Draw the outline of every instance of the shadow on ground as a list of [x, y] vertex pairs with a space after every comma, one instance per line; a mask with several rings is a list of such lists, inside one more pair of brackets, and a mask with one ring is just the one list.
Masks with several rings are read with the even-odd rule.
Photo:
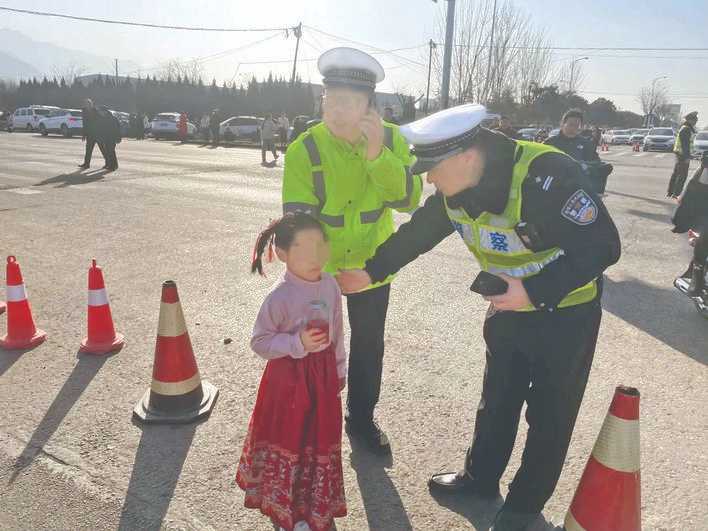
[[69, 173], [60, 174], [35, 184], [32, 186], [42, 186], [52, 184], [57, 184], [56, 188], [60, 188], [91, 183], [103, 179], [106, 174], [110, 173], [108, 170], [102, 169], [84, 173], [83, 171], [79, 170]]

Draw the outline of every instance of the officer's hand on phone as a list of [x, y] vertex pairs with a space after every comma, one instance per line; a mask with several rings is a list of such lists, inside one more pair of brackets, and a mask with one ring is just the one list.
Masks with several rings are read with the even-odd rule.
[[504, 274], [497, 274], [509, 284], [506, 293], [500, 295], [485, 297], [484, 298], [492, 303], [496, 309], [504, 311], [512, 311], [519, 310], [531, 304], [530, 300], [521, 279], [508, 276]]
[[360, 125], [361, 131], [367, 139], [367, 160], [374, 160], [380, 156], [383, 146], [384, 128], [382, 119], [375, 109], [371, 108], [362, 119]]
[[372, 281], [368, 273], [364, 270], [358, 269], [352, 270], [340, 270], [335, 276], [335, 278], [338, 283], [343, 294], [348, 294], [360, 291], [370, 285]]

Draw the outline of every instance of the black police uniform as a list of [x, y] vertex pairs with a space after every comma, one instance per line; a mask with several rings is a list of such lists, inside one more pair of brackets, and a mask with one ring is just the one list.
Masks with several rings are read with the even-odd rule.
[[[586, 224], [577, 224], [562, 214], [567, 202], [583, 187], [583, 176], [578, 164], [563, 154], [547, 153], [535, 159], [523, 184], [521, 217], [526, 226], [528, 245], [536, 250], [558, 247], [565, 251], [562, 256], [545, 266], [539, 274], [524, 280], [524, 285], [531, 301], [538, 311], [524, 312], [490, 310], [485, 321], [486, 365], [482, 394], [477, 413], [472, 444], [467, 453], [465, 468], [467, 480], [474, 483], [478, 494], [494, 496], [513, 449], [523, 402], [527, 402], [528, 437], [520, 468], [510, 486], [505, 505], [509, 510], [522, 513], [539, 513], [554, 490], [562, 468], [593, 358], [602, 313], [600, 303], [603, 271], [620, 258], [620, 239], [616, 228], [601, 200], [591, 191], [585, 190], [598, 207], [596, 219]], [[381, 280], [434, 247], [454, 231], [441, 195], [437, 193], [427, 199], [424, 205], [383, 244], [364, 267], [373, 281]], [[473, 218], [484, 212], [502, 213], [507, 202], [515, 158], [516, 142], [500, 137], [488, 152], [485, 172], [479, 184], [448, 199], [449, 207], [463, 209]], [[591, 302], [561, 309], [556, 307], [568, 293], [594, 279], [598, 279], [598, 296]]]
[[596, 151], [594, 142], [592, 140], [579, 135], [571, 138], [560, 132], [559, 134], [549, 137], [544, 143], [555, 147], [566, 153], [576, 160], [581, 161], [599, 161], [600, 159]]

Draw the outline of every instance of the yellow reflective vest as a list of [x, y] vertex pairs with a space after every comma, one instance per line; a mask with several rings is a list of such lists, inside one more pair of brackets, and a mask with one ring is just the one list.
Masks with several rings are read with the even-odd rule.
[[[681, 156], [684, 154], [681, 136], [681, 132], [686, 128], [690, 127], [687, 125], [683, 125], [676, 136], [673, 152]], [[693, 147], [694, 137], [692, 129], [689, 138], [689, 143], [687, 152], [690, 157], [693, 151]]]
[[[365, 140], [353, 145], [333, 135], [323, 122], [302, 133], [289, 147], [286, 153], [282, 197], [284, 213], [302, 211], [309, 213], [320, 220], [330, 243], [331, 255], [324, 271], [334, 274], [340, 269], [363, 268], [367, 259], [373, 256], [378, 246], [392, 234], [394, 229], [392, 210], [407, 212], [418, 207], [422, 191], [422, 179], [409, 171], [414, 161], [407, 142], [394, 124], [384, 123], [384, 146], [380, 156], [372, 161], [367, 161]], [[368, 287], [376, 287], [391, 282], [392, 276], [382, 282]]]
[[[522, 196], [522, 185], [528, 175], [530, 163], [540, 155], [550, 152], [563, 153], [552, 146], [522, 141], [517, 141], [514, 165], [508, 200], [503, 213], [499, 215], [485, 212], [476, 218], [471, 218], [464, 209], [452, 209], [445, 203], [448, 216], [469, 249], [477, 259], [483, 270], [494, 274], [503, 273], [516, 278], [526, 278], [540, 273], [545, 266], [562, 256], [563, 251], [556, 247], [536, 252], [529, 250], [517, 234], [514, 228], [521, 220]], [[568, 294], [557, 306], [561, 308], [589, 302], [595, 298], [598, 292], [596, 280], [593, 280]], [[532, 311], [537, 309], [530, 305], [519, 311]], [[519, 158], [519, 150], [523, 151]]]

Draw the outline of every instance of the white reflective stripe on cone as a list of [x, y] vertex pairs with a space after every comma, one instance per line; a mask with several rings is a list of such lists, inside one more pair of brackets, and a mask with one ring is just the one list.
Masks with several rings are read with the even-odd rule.
[[186, 333], [187, 329], [180, 302], [173, 303], [169, 303], [161, 302], [158, 329], [158, 335], [165, 337], [177, 337]]
[[593, 457], [603, 465], [613, 470], [629, 473], [639, 472], [640, 467], [639, 420], [627, 420], [608, 414], [605, 419], [592, 453]]
[[102, 306], [108, 304], [108, 299], [107, 292], [105, 288], [101, 289], [93, 290], [88, 290], [88, 306]]
[[6, 290], [7, 297], [6, 295], [7, 302], [17, 302], [22, 301], [27, 299], [27, 295], [24, 283], [19, 285], [7, 285]]
[[566, 515], [565, 519], [564, 524], [565, 531], [587, 531], [577, 522], [572, 514], [571, 510], [569, 510]]
[[177, 396], [186, 394], [197, 388], [201, 383], [200, 375], [198, 370], [193, 376], [186, 380], [178, 382], [164, 382], [154, 379], [152, 380], [151, 389], [158, 394], [170, 396]]

